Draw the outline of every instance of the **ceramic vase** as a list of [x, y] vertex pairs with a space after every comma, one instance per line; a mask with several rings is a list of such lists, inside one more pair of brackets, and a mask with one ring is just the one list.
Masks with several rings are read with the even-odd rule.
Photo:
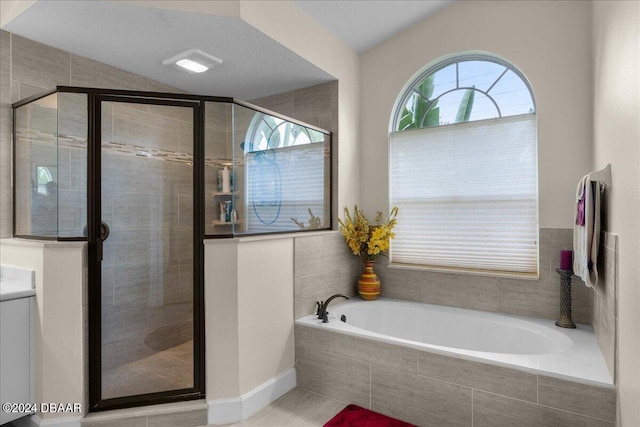
[[360, 277], [358, 281], [358, 291], [363, 300], [376, 300], [380, 293], [380, 287], [381, 283], [378, 277], [375, 273], [373, 269], [374, 265], [374, 261], [364, 261], [364, 271]]

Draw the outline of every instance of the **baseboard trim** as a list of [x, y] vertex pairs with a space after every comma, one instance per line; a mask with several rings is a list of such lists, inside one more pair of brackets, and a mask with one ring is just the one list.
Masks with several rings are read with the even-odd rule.
[[208, 407], [208, 423], [218, 425], [232, 423], [241, 421], [256, 413], [292, 389], [296, 387], [296, 372], [294, 367], [276, 377], [269, 380], [252, 390], [239, 397], [224, 399], [219, 399], [207, 401]]

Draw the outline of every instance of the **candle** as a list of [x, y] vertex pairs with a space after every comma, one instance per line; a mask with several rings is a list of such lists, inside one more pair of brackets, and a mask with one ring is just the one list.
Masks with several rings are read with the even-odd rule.
[[570, 250], [561, 250], [560, 255], [560, 269], [565, 270], [572, 270], [573, 264], [573, 252]]

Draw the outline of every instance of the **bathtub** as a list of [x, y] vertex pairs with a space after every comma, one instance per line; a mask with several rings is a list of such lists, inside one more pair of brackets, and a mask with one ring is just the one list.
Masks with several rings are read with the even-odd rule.
[[534, 373], [539, 373], [567, 380], [602, 386], [611, 386], [613, 382], [601, 353], [591, 326], [579, 325], [575, 330], [556, 327], [553, 320], [541, 319], [456, 308], [422, 303], [381, 298], [375, 301], [364, 301], [356, 297], [340, 304], [334, 303], [329, 308], [329, 323], [323, 323], [312, 314], [296, 320], [296, 324], [330, 331], [440, 354], [513, 368]]

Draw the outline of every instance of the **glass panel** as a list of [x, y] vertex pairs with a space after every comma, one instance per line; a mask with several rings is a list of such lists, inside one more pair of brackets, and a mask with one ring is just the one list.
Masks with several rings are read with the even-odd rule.
[[456, 72], [455, 63], [441, 69], [434, 73], [433, 82], [433, 90], [431, 95], [428, 99], [434, 99], [441, 95], [445, 92], [456, 88]]
[[531, 96], [529, 90], [520, 77], [510, 70], [503, 76], [497, 84], [493, 87], [489, 93], [499, 105], [503, 117], [531, 113], [535, 112]]
[[485, 91], [491, 87], [505, 70], [505, 66], [493, 62], [483, 61], [465, 61], [459, 63], [459, 83], [460, 87], [474, 87], [483, 91]]
[[[490, 99], [481, 93], [471, 89], [462, 89], [451, 92], [439, 99], [440, 124], [444, 125], [499, 117], [498, 110]], [[470, 109], [468, 116], [465, 116], [466, 109]]]
[[102, 106], [102, 220], [110, 227], [110, 234], [104, 243], [104, 259], [102, 264], [102, 399], [190, 388], [194, 386], [193, 302], [193, 112], [192, 108], [105, 102]]
[[57, 137], [58, 131], [57, 114], [58, 94], [52, 94], [16, 109], [15, 148], [16, 161], [14, 166], [16, 175], [15, 188], [15, 235], [43, 237], [58, 237], [58, 176]]
[[87, 95], [62, 92], [58, 94], [58, 168], [59, 226], [58, 237], [86, 237], [85, 227], [87, 223], [87, 146], [88, 126]]
[[233, 231], [231, 220], [232, 191], [234, 187], [233, 160], [232, 162], [233, 152], [231, 144], [232, 138], [232, 108], [230, 103], [205, 102], [205, 109], [205, 198], [204, 202], [206, 223], [205, 234], [210, 235], [231, 235]]
[[240, 219], [234, 230], [234, 234], [253, 234], [330, 228], [330, 136], [323, 133], [273, 116], [235, 105], [234, 110], [234, 166], [236, 181], [236, 190], [234, 194], [235, 206]]

